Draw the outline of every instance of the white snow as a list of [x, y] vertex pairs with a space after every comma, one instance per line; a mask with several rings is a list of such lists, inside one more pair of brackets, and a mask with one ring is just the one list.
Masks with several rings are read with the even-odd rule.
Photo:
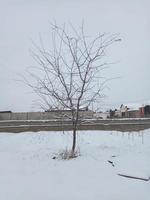
[[[77, 159], [65, 160], [52, 159], [58, 152], [70, 147], [71, 146], [72, 138], [70, 132], [64, 134], [60, 132], [40, 132], [36, 133], [28, 132], [16, 134], [10, 133], [0, 133], [0, 200], [150, 200], [150, 181], [145, 181], [126, 178], [116, 175], [122, 173], [128, 175], [137, 176], [143, 178], [150, 178], [150, 129], [141, 132], [125, 133], [110, 131], [80, 131], [78, 134], [78, 148], [80, 147], [80, 155]], [[114, 162], [115, 167], [113, 167], [107, 160]]]

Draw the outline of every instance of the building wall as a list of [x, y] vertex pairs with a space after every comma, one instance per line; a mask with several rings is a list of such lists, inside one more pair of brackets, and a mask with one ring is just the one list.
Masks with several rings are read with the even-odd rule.
[[104, 119], [110, 118], [110, 113], [108, 112], [103, 112], [105, 113], [101, 112], [96, 112], [98, 113], [94, 113], [93, 116], [93, 117], [99, 119], [97, 118]]
[[11, 120], [11, 114], [13, 113], [0, 113], [0, 120]]
[[139, 110], [140, 117], [145, 117], [144, 111], [144, 107], [140, 107]]
[[140, 114], [139, 110], [129, 110], [128, 113], [128, 117], [131, 118], [140, 118]]
[[[58, 119], [62, 118], [66, 119], [71, 118], [71, 111], [53, 111], [51, 112], [26, 112], [10, 113], [0, 113], [0, 120], [43, 120]], [[93, 118], [93, 112], [91, 111], [80, 111], [79, 114], [80, 117], [83, 118]]]

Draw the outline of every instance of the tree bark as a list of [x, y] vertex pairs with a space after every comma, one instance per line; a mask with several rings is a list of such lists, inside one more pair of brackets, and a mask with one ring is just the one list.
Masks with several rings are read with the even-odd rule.
[[72, 150], [72, 155], [74, 155], [76, 146], [76, 127], [74, 127], [73, 132], [73, 137]]

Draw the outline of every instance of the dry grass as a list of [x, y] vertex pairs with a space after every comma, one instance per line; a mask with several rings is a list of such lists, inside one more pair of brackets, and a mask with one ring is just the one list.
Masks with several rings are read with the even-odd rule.
[[80, 152], [78, 148], [75, 152], [73, 152], [70, 150], [66, 149], [61, 151], [58, 153], [54, 155], [56, 156], [53, 156], [53, 160], [54, 159], [69, 160], [74, 158], [78, 158], [76, 157], [80, 156]]

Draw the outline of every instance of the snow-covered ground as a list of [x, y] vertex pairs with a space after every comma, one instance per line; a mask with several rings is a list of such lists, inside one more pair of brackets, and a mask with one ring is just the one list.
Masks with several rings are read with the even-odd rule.
[[[68, 132], [64, 134], [60, 132], [41, 132], [35, 133], [29, 132], [17, 134], [9, 133], [0, 133], [0, 200], [150, 200], [150, 181], [145, 181], [126, 178], [117, 175], [120, 173], [149, 179], [150, 175], [150, 129], [137, 133], [127, 133], [104, 131], [80, 131], [78, 135], [78, 145], [80, 148], [80, 155], [77, 159], [65, 160], [52, 159], [58, 152], [70, 147], [72, 139], [71, 134]], [[114, 167], [108, 161], [113, 161]]]

